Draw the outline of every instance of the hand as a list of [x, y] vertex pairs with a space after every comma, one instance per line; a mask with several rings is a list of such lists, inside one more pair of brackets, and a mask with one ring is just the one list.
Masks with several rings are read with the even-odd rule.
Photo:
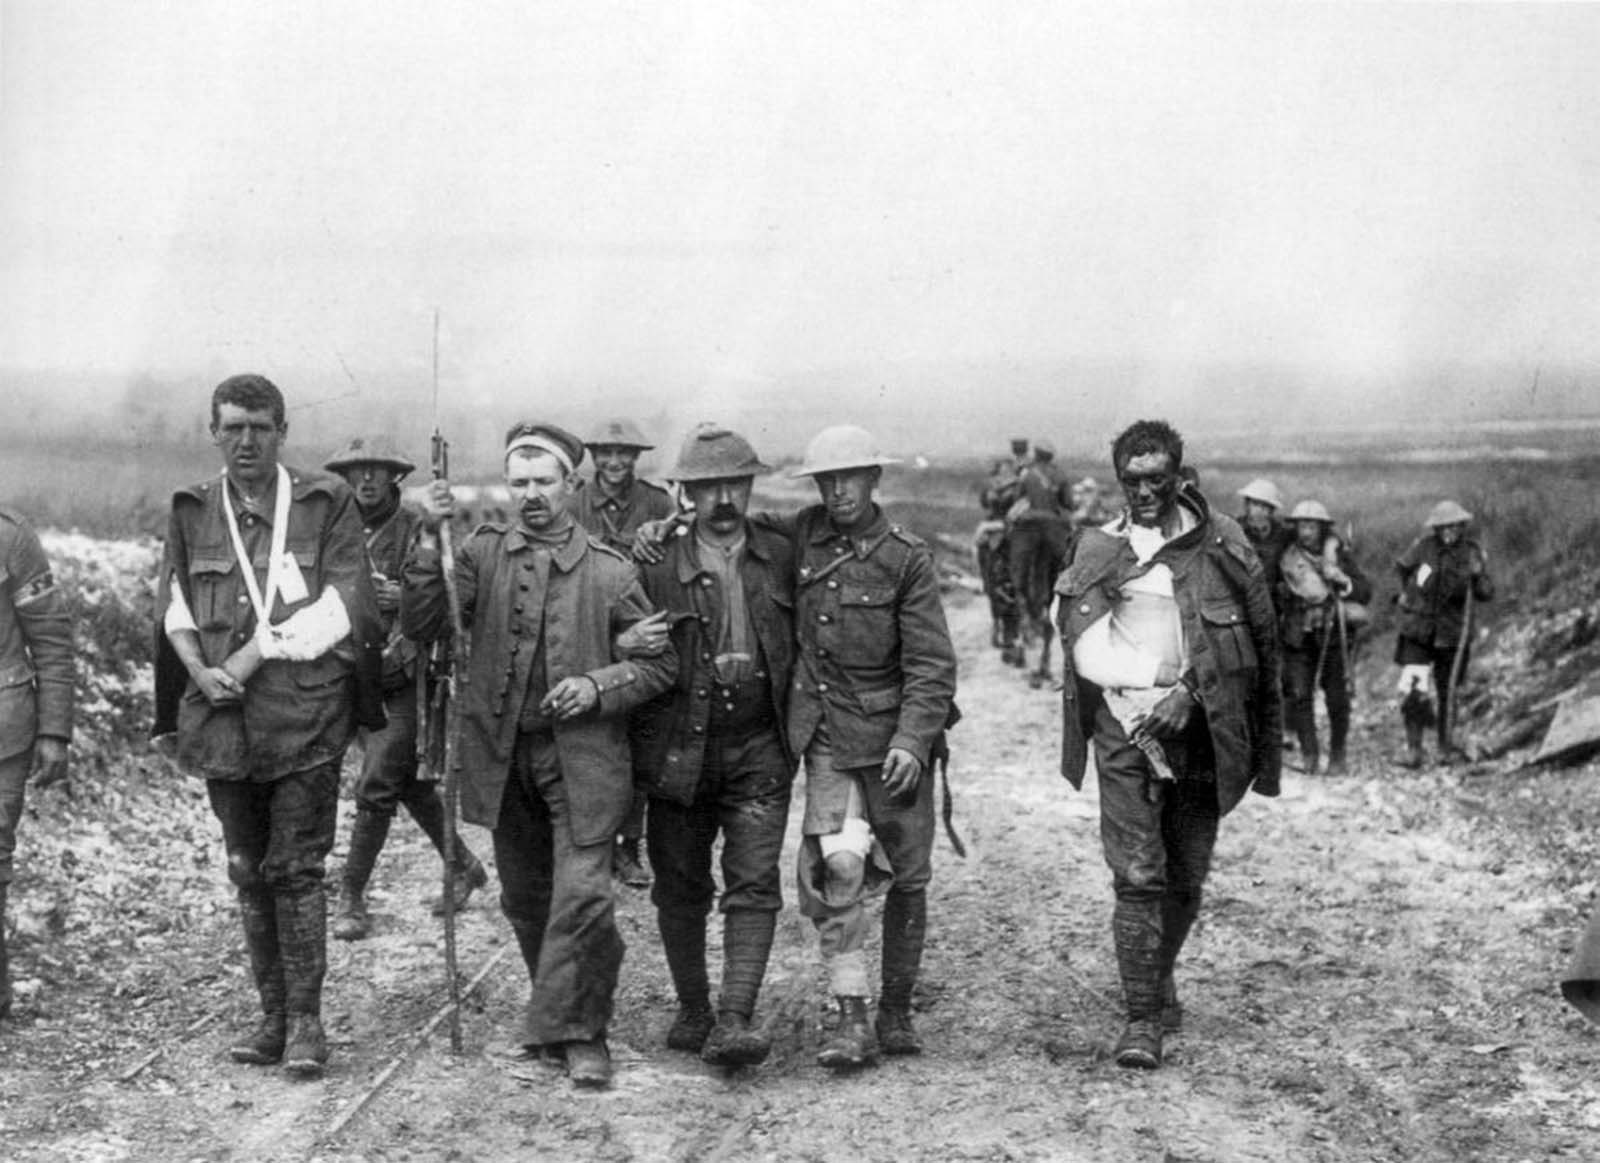
[[1197, 703], [1184, 685], [1175, 685], [1167, 696], [1158, 703], [1140, 725], [1139, 729], [1156, 739], [1175, 738], [1186, 728]]
[[560, 721], [568, 720], [586, 712], [599, 703], [599, 686], [594, 680], [585, 674], [564, 678], [549, 691], [541, 702], [540, 710]]
[[66, 740], [52, 736], [39, 736], [35, 742], [32, 769], [30, 778], [34, 788], [43, 789], [61, 783], [70, 796], [71, 787], [68, 781], [68, 745]]
[[242, 701], [244, 691], [242, 683], [222, 667], [205, 667], [193, 673], [193, 678], [197, 686], [211, 705], [217, 706], [236, 704]]
[[665, 651], [669, 635], [666, 611], [658, 611], [626, 628], [615, 640], [615, 650], [618, 656], [626, 658], [657, 657]]
[[401, 587], [399, 582], [377, 574], [372, 576], [379, 611], [386, 614], [399, 610]]
[[453, 518], [455, 511], [453, 494], [447, 480], [441, 478], [431, 481], [422, 502], [423, 524], [430, 531], [436, 531], [445, 522]]
[[1353, 582], [1346, 573], [1334, 566], [1328, 566], [1326, 573], [1326, 580], [1335, 593], [1341, 596], [1348, 594], [1353, 587]]
[[636, 532], [631, 552], [634, 559], [643, 564], [657, 564], [665, 558], [665, 541], [675, 522], [675, 518], [671, 517], [644, 522]]
[[919, 783], [923, 768], [922, 762], [904, 748], [891, 748], [886, 755], [881, 777], [885, 790], [892, 799], [913, 794]]

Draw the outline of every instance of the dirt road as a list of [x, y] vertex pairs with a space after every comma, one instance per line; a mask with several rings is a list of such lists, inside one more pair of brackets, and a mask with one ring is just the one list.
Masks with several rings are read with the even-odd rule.
[[[13, 1160], [244, 1159], [977, 1160], [1321, 1161], [1600, 1158], [1600, 1038], [1564, 1009], [1552, 986], [1577, 925], [1571, 869], [1556, 868], [1495, 823], [1501, 798], [1529, 792], [1526, 780], [1445, 772], [1400, 776], [1378, 761], [1378, 737], [1358, 729], [1356, 774], [1334, 781], [1288, 773], [1282, 799], [1251, 798], [1225, 822], [1209, 899], [1180, 971], [1187, 1023], [1160, 1072], [1126, 1072], [1106, 1060], [1118, 1027], [1118, 990], [1109, 939], [1110, 880], [1100, 856], [1094, 793], [1075, 795], [1056, 773], [1059, 696], [1028, 687], [993, 655], [980, 603], [956, 597], [950, 611], [963, 662], [955, 770], [959, 820], [972, 854], [962, 862], [940, 842], [918, 1023], [929, 1052], [848, 1078], [814, 1065], [826, 998], [812, 939], [794, 911], [785, 911], [761, 1009], [778, 1042], [765, 1066], [729, 1076], [662, 1047], [672, 1000], [646, 894], [627, 892], [620, 911], [629, 950], [611, 1043], [619, 1073], [609, 1093], [575, 1094], [560, 1072], [510, 1057], [503, 1039], [528, 985], [491, 898], [479, 898], [462, 922], [462, 964], [469, 976], [501, 952], [464, 1017], [465, 1054], [453, 1059], [442, 1029], [404, 1061], [363, 1110], [352, 1109], [443, 1002], [438, 927], [420, 907], [437, 867], [413, 828], [398, 826], [377, 878], [378, 935], [359, 945], [334, 944], [326, 1010], [335, 1054], [326, 1080], [306, 1085], [225, 1059], [226, 1033], [251, 1013], [214, 827], [195, 795], [192, 849], [171, 854], [170, 875], [141, 891], [150, 913], [181, 920], [130, 932], [119, 953], [95, 964], [39, 963], [47, 943], [22, 950], [23, 1005], [0, 1029], [0, 1156]], [[1366, 726], [1392, 734], [1377, 686], [1364, 698]], [[1567, 778], [1593, 794], [1599, 781], [1592, 767]]]

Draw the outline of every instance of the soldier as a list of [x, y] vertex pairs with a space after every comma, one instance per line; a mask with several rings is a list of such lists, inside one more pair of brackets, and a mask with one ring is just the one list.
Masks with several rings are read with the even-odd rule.
[[1279, 555], [1280, 583], [1276, 598], [1288, 721], [1298, 741], [1304, 773], [1316, 774], [1320, 752], [1315, 719], [1315, 695], [1318, 685], [1323, 690], [1330, 730], [1327, 775], [1341, 775], [1347, 770], [1346, 746], [1350, 722], [1351, 695], [1349, 666], [1350, 630], [1344, 621], [1343, 600], [1364, 603], [1371, 600], [1371, 586], [1353, 556], [1333, 532], [1334, 522], [1324, 505], [1314, 499], [1299, 502], [1289, 516], [1295, 541]]
[[1133, 423], [1113, 442], [1112, 459], [1129, 511], [1115, 527], [1083, 530], [1056, 588], [1064, 667], [1062, 773], [1076, 788], [1082, 785], [1092, 740], [1100, 790], [1101, 837], [1115, 892], [1113, 935], [1128, 1017], [1113, 1056], [1124, 1067], [1153, 1069], [1161, 1064], [1163, 1032], [1180, 1028], [1182, 1017], [1174, 979], [1175, 963], [1198, 912], [1221, 818], [1251, 789], [1268, 796], [1278, 794], [1281, 754], [1281, 699], [1273, 613], [1258, 559], [1233, 519], [1212, 512], [1198, 489], [1181, 487], [1182, 437], [1162, 420]]
[[[590, 535], [628, 556], [641, 525], [671, 517], [677, 509], [669, 492], [636, 476], [635, 471], [641, 453], [653, 448], [632, 420], [612, 418], [597, 425], [584, 442], [595, 463], [593, 478], [577, 492], [573, 514]], [[640, 844], [645, 833], [646, 791], [638, 787], [614, 848], [614, 874], [629, 887], [647, 887], [651, 880], [640, 859]]]
[[[634, 564], [583, 531], [570, 513], [585, 447], [576, 437], [549, 423], [519, 423], [507, 433], [504, 475], [520, 516], [517, 526], [483, 525], [458, 548], [454, 563], [462, 617], [470, 639], [470, 664], [455, 712], [461, 716], [462, 813], [465, 820], [491, 829], [504, 911], [518, 941], [532, 985], [519, 1039], [530, 1053], [564, 1060], [570, 1078], [578, 1086], [603, 1087], [610, 1082], [611, 1064], [605, 1038], [625, 946], [615, 924], [611, 868], [612, 843], [633, 794], [625, 713], [671, 687], [678, 664], [670, 643], [656, 656], [613, 662], [618, 637], [652, 612]], [[436, 479], [427, 493], [423, 531], [402, 572], [401, 631], [421, 643], [449, 636], [450, 618], [436, 530], [453, 512], [449, 482]]]
[[1238, 490], [1237, 494], [1243, 501], [1243, 512], [1237, 520], [1261, 562], [1269, 591], [1276, 601], [1278, 588], [1278, 563], [1283, 551], [1294, 539], [1294, 533], [1279, 516], [1283, 506], [1282, 496], [1275, 483], [1264, 478], [1257, 478]]
[[1026, 645], [1032, 641], [1040, 642], [1039, 667], [1029, 675], [1031, 687], [1037, 688], [1050, 680], [1050, 646], [1052, 631], [1048, 616], [1054, 582], [1075, 533], [1070, 521], [1068, 484], [1054, 460], [1055, 448], [1048, 440], [1034, 441], [1033, 461], [1020, 473], [1016, 499], [1009, 513], [1008, 566], [1022, 607], [1023, 645], [1017, 647], [1025, 665]]
[[1099, 482], [1093, 476], [1085, 476], [1071, 486], [1072, 513], [1071, 518], [1074, 527], [1079, 528], [1101, 525], [1112, 519], [1113, 513], [1106, 504]]
[[[922, 1049], [910, 1019], [911, 998], [923, 955], [934, 824], [933, 783], [928, 761], [953, 713], [957, 669], [931, 555], [925, 544], [890, 521], [873, 499], [886, 459], [866, 430], [844, 425], [823, 430], [811, 441], [795, 477], [812, 477], [822, 503], [803, 509], [792, 521], [799, 567], [796, 603], [798, 661], [787, 708], [790, 751], [805, 758], [807, 781], [798, 889], [803, 913], [815, 922], [840, 1023], [817, 1057], [826, 1068], [841, 1069], [870, 1064], [879, 1053], [916, 1054]], [[883, 915], [882, 990], [874, 1028], [867, 1025], [864, 892], [886, 875], [890, 881]]]
[[379, 674], [382, 627], [366, 559], [358, 505], [349, 488], [335, 476], [289, 469], [278, 461], [287, 430], [283, 395], [267, 378], [246, 374], [225, 379], [212, 393], [211, 431], [225, 461], [224, 473], [175, 492], [160, 582], [155, 737], [176, 733], [175, 759], [183, 771], [203, 779], [222, 832], [264, 1017], [255, 1030], [231, 1045], [231, 1056], [242, 1063], [277, 1064], [298, 1077], [318, 1077], [329, 1055], [319, 1013], [327, 961], [324, 862], [335, 840], [341, 758], [358, 724], [379, 731], [384, 725]]
[[[1449, 736], [1455, 681], [1464, 674], [1470, 655], [1474, 603], [1493, 600], [1495, 588], [1486, 568], [1486, 555], [1480, 544], [1466, 534], [1473, 515], [1451, 499], [1437, 503], [1424, 523], [1429, 532], [1412, 543], [1395, 564], [1402, 590], [1399, 597], [1400, 621], [1394, 661], [1402, 668], [1399, 689], [1408, 750], [1397, 762], [1412, 769], [1424, 763], [1423, 734], [1429, 722], [1436, 723], [1441, 762], [1449, 763], [1460, 755]], [[1432, 694], [1437, 691], [1438, 709], [1434, 710]]]
[[[779, 867], [795, 765], [784, 729], [783, 707], [793, 667], [794, 554], [789, 536], [775, 524], [746, 518], [754, 476], [770, 471], [743, 437], [721, 426], [702, 424], [688, 436], [671, 475], [693, 504], [687, 532], [666, 544], [664, 559], [643, 568], [644, 587], [652, 603], [666, 611], [679, 661], [675, 688], [633, 713], [631, 731], [635, 768], [650, 791], [648, 850], [657, 877], [652, 895], [680, 1009], [666, 1043], [719, 1066], [753, 1065], [766, 1059], [771, 1042], [750, 1026], [782, 903]], [[723, 973], [716, 1015], [712, 1017], [706, 961], [706, 919], [715, 895], [711, 852], [721, 831]]]
[[[421, 527], [422, 513], [401, 501], [401, 482], [416, 466], [377, 435], [352, 439], [323, 466], [343, 476], [355, 494], [363, 525], [366, 558], [385, 632], [382, 679], [388, 727], [366, 736], [362, 769], [355, 788], [356, 809], [333, 926], [334, 937], [344, 940], [363, 940], [372, 930], [365, 890], [399, 805], [403, 805], [443, 858], [445, 851], [445, 808], [435, 782], [418, 779], [419, 672], [426, 671], [426, 660], [400, 631], [398, 613], [402, 564]], [[454, 910], [464, 907], [472, 892], [486, 883], [487, 875], [481, 864], [458, 838], [456, 866], [450, 879]], [[445, 910], [442, 898], [433, 907], [437, 915]]]
[[18, 827], [23, 810], [27, 782], [40, 790], [59, 783], [66, 786], [74, 704], [74, 643], [70, 613], [36, 533], [26, 521], [9, 510], [0, 510], [0, 659], [0, 1018], [9, 1015], [13, 1001], [5, 936], [5, 915]]
[[995, 461], [980, 494], [980, 502], [986, 514], [975, 530], [974, 542], [980, 577], [990, 606], [991, 620], [991, 645], [1001, 650], [1002, 662], [1020, 664], [1020, 656], [1016, 650], [1018, 627], [1018, 602], [1007, 564], [1006, 516], [1016, 497], [1018, 473], [1011, 461], [1000, 459]]

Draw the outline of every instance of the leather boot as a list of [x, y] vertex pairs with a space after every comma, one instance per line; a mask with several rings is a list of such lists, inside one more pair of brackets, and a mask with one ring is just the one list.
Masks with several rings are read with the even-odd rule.
[[883, 915], [882, 982], [879, 1006], [875, 1024], [877, 1036], [883, 1053], [891, 1055], [921, 1054], [923, 1048], [911, 1022], [912, 993], [919, 974], [925, 942], [927, 922], [925, 889], [908, 893], [890, 892], [886, 897]]
[[[459, 912], [465, 908], [473, 892], [487, 884], [487, 870], [465, 844], [458, 831], [455, 842], [456, 862], [449, 880], [453, 912]], [[438, 793], [430, 787], [429, 794], [419, 794], [405, 804], [409, 813], [429, 839], [442, 859], [446, 849], [444, 805]], [[441, 916], [445, 913], [443, 892], [427, 901], [432, 915]]]
[[879, 1049], [873, 1028], [867, 1022], [866, 998], [838, 996], [839, 1018], [837, 1028], [819, 1052], [817, 1059], [819, 1064], [833, 1070], [853, 1069], [873, 1064], [877, 1058]]
[[283, 1061], [285, 1070], [298, 1078], [320, 1078], [329, 1054], [320, 1018], [321, 993], [327, 967], [326, 946], [326, 900], [320, 886], [296, 893], [275, 896], [284, 977], [287, 1029]]
[[1114, 1058], [1119, 1066], [1152, 1069], [1160, 1066], [1162, 1034], [1161, 1023], [1161, 903], [1157, 901], [1119, 899], [1114, 907], [1113, 928], [1118, 963], [1128, 1014], [1128, 1023], [1114, 1050]]
[[765, 910], [734, 909], [724, 914], [723, 927], [724, 967], [716, 1024], [703, 1043], [701, 1058], [710, 1064], [730, 1067], [757, 1064], [764, 1061], [770, 1051], [770, 1039], [750, 1024], [767, 965], [775, 932], [776, 914]]
[[668, 1048], [696, 1054], [700, 1054], [716, 1020], [710, 1005], [710, 992], [706, 966], [706, 920], [701, 914], [658, 911], [658, 928], [679, 1004], [679, 1012], [667, 1035]]
[[10, 1014], [13, 1002], [13, 995], [10, 978], [6, 937], [6, 906], [9, 883], [0, 881], [0, 1017], [5, 1017]]
[[365, 808], [358, 808], [354, 819], [333, 926], [333, 935], [340, 940], [359, 940], [367, 937], [372, 929], [364, 894], [377, 859], [385, 843], [391, 820], [390, 816]]
[[273, 1065], [282, 1059], [285, 1043], [285, 982], [281, 958], [276, 911], [272, 896], [264, 891], [250, 892], [241, 891], [238, 896], [241, 917], [251, 969], [260, 1000], [262, 1016], [257, 1026], [230, 1045], [230, 1057], [237, 1062], [260, 1065]]

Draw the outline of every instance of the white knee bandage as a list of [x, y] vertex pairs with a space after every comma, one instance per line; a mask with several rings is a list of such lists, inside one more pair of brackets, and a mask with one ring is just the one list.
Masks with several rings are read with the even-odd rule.
[[848, 853], [864, 859], [871, 850], [872, 836], [869, 824], [865, 819], [850, 816], [843, 823], [839, 832], [818, 836], [821, 852], [824, 858], [840, 853]]

